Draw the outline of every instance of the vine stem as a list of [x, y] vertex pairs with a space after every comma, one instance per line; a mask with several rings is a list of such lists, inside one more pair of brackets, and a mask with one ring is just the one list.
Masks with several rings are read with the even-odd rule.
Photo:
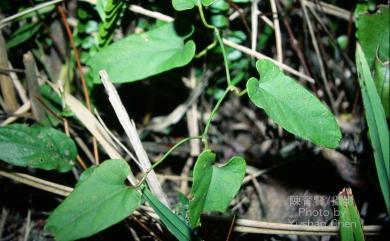
[[228, 86], [225, 90], [222, 96], [221, 96], [211, 112], [210, 116], [207, 121], [204, 131], [202, 135], [202, 140], [204, 144], [206, 150], [208, 147], [208, 131], [210, 127], [211, 123], [219, 108], [225, 98], [230, 91], [233, 91], [239, 94], [238, 88], [234, 86], [231, 82], [230, 72], [225, 48], [220, 32], [218, 28], [208, 23], [206, 19], [204, 14], [202, 5], [200, 1], [198, 0], [197, 5], [202, 22], [204, 25], [206, 27], [213, 30], [221, 49], [223, 57], [226, 74], [227, 82]]
[[197, 4], [202, 22], [204, 25], [206, 27], [213, 30], [215, 34], [219, 44], [221, 48], [222, 53], [225, 67], [226, 74], [228, 86], [233, 86], [231, 83], [231, 81], [228, 63], [226, 52], [223, 41], [222, 40], [219, 29], [216, 27], [207, 23], [203, 10], [202, 4], [198, 0], [198, 4]]
[[229, 87], [227, 88], [226, 88], [222, 96], [221, 96], [216, 104], [213, 109], [209, 117], [202, 135], [202, 141], [204, 142], [205, 148], [206, 150], [208, 147], [208, 131], [211, 124], [211, 122], [214, 118], [215, 115], [218, 110], [224, 99], [227, 95], [227, 94], [233, 89]]
[[147, 176], [154, 168], [160, 164], [176, 149], [183, 144], [191, 140], [196, 139], [200, 139], [203, 137], [201, 136], [194, 136], [190, 137], [187, 137], [183, 139], [178, 142], [172, 147], [155, 163], [145, 172], [141, 180], [136, 185], [136, 187], [139, 187], [145, 180]]

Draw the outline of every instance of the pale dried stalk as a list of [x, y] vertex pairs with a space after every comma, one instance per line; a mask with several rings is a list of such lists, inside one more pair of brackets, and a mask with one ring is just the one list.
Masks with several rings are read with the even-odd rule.
[[15, 173], [7, 172], [0, 170], [0, 175], [6, 177], [10, 179], [24, 184], [30, 186], [34, 187], [38, 189], [46, 191], [57, 194], [63, 196], [68, 196], [73, 190], [73, 188], [54, 183], [25, 174], [21, 173]]
[[[14, 88], [12, 80], [9, 76], [9, 74], [6, 74], [0, 73], [0, 88], [3, 99], [5, 104], [4, 109], [9, 113], [13, 113], [18, 107], [18, 105]], [[0, 30], [0, 67], [3, 68], [7, 68], [9, 60], [8, 59], [7, 49], [6, 48], [4, 39], [2, 34]]]
[[277, 54], [277, 61], [281, 63], [283, 62], [283, 55], [282, 44], [280, 27], [279, 22], [277, 9], [276, 5], [275, 0], [270, 0], [271, 7], [273, 18], [273, 22], [275, 33], [276, 46]]
[[[130, 141], [139, 162], [141, 170], [145, 173], [151, 168], [151, 164], [149, 159], [144, 149], [138, 134], [134, 123], [130, 119], [125, 107], [124, 107], [116, 89], [110, 80], [108, 74], [105, 70], [99, 71], [100, 77], [109, 97], [109, 100], [116, 114], [118, 119]], [[153, 169], [146, 177], [147, 182], [153, 194], [156, 195], [159, 200], [167, 206], [169, 207], [169, 203], [165, 193], [164, 193], [155, 173]]]
[[[19, 98], [21, 99], [23, 103], [29, 102], [26, 91], [15, 72], [10, 72], [10, 74], [9, 74], [13, 82], [15, 88], [18, 93]], [[8, 64], [10, 69], [12, 69], [13, 68], [10, 62]]]
[[41, 92], [40, 94], [37, 72], [37, 68], [35, 60], [32, 53], [29, 51], [23, 55], [23, 61], [25, 68], [25, 74], [28, 90], [33, 116], [38, 122], [42, 121], [45, 117], [45, 112], [43, 108], [39, 102], [38, 99], [42, 99]]
[[18, 116], [25, 113], [29, 110], [30, 110], [31, 106], [31, 102], [29, 101], [27, 101], [21, 106], [13, 113], [15, 115], [9, 117], [0, 124], [0, 126], [5, 126], [12, 123], [13, 122], [18, 119]]
[[241, 45], [239, 45], [229, 40], [225, 39], [223, 39], [223, 43], [227, 46], [234, 48], [244, 53], [255, 57], [259, 59], [266, 59], [271, 61], [282, 69], [309, 82], [314, 84], [314, 79], [294, 69], [287, 65], [277, 61], [267, 56], [255, 51], [252, 51], [251, 49]]
[[260, 15], [260, 17], [267, 25], [273, 29], [274, 29], [274, 26], [272, 21], [264, 15], [263, 14], [260, 10], [257, 10], [257, 15]]
[[111, 139], [104, 129], [91, 112], [77, 99], [68, 93], [63, 94], [64, 101], [66, 104], [79, 120], [88, 130], [98, 141], [100, 145], [104, 148], [109, 157], [113, 159], [123, 159], [120, 154], [117, 150]]
[[107, 133], [108, 134], [109, 134], [112, 139], [127, 155], [139, 166], [140, 166], [139, 162], [138, 161], [135, 157], [120, 141], [108, 128], [99, 114], [95, 108], [94, 113], [95, 111], [95, 115], [100, 123]]
[[352, 15], [350, 11], [346, 10], [330, 4], [320, 1], [315, 0], [315, 2], [311, 1], [305, 1], [305, 5], [317, 11], [320, 11], [325, 13], [339, 18], [344, 20], [349, 21], [352, 19], [353, 22], [354, 20], [354, 18], [350, 15]]
[[174, 21], [174, 18], [171, 17], [160, 13], [158, 12], [148, 10], [136, 5], [130, 5], [129, 10], [130, 8], [130, 11], [134, 12], [147, 16], [153, 17], [153, 18], [161, 20], [161, 21], [170, 22]]
[[257, 42], [258, 28], [258, 14], [257, 16], [258, 10], [258, 4], [260, 0], [255, 0], [252, 2], [251, 9], [251, 47], [252, 51], [256, 51]]

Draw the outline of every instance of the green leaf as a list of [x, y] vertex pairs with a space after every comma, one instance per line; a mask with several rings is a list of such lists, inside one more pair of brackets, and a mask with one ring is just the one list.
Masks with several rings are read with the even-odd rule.
[[216, 1], [218, 0], [201, 0], [203, 6], [208, 6], [212, 4]]
[[388, 60], [386, 63], [382, 63], [377, 57], [375, 61], [375, 67], [374, 65], [375, 71], [374, 80], [377, 91], [382, 103], [386, 116], [388, 119], [390, 116], [390, 108], [389, 104], [390, 100], [389, 96], [390, 88], [390, 73], [389, 69], [390, 65]]
[[346, 191], [344, 190], [338, 194], [338, 204], [340, 216], [339, 217], [339, 225], [340, 231], [341, 241], [354, 241], [353, 232], [353, 230], [351, 224], [351, 219], [349, 207], [348, 202], [350, 201], [344, 192]]
[[356, 23], [357, 25], [357, 37], [365, 54], [369, 67], [372, 68], [376, 57], [377, 55], [381, 61], [384, 62], [388, 60], [390, 51], [389, 44], [390, 35], [389, 24], [389, 5], [381, 5], [377, 13], [373, 14], [363, 14], [359, 16]]
[[9, 39], [6, 43], [6, 47], [9, 48], [11, 48], [21, 44], [26, 41], [33, 37], [39, 30], [41, 26], [41, 24], [39, 23], [29, 23], [24, 25], [23, 25], [12, 34]]
[[365, 114], [368, 126], [371, 143], [374, 153], [374, 157], [379, 181], [388, 213], [390, 214], [390, 190], [389, 179], [390, 175], [389, 168], [390, 164], [389, 143], [389, 131], [383, 107], [375, 86], [366, 58], [359, 44], [358, 43], [356, 50], [356, 62], [360, 86], [365, 110]]
[[340, 212], [339, 221], [339, 225], [340, 231], [341, 241], [363, 241], [365, 240], [362, 226], [360, 216], [353, 198], [352, 191], [349, 187], [348, 189], [344, 189], [339, 193], [338, 198], [339, 214]]
[[14, 124], [0, 128], [0, 159], [14, 165], [26, 167], [26, 166], [48, 170], [56, 169], [61, 172], [69, 171], [73, 165], [73, 161], [76, 157], [77, 153], [76, 147], [73, 141], [63, 133], [55, 129], [47, 127], [30, 127], [19, 124]]
[[224, 27], [228, 26], [229, 22], [228, 18], [226, 16], [219, 14], [218, 15], [214, 15], [210, 17], [212, 18], [210, 19], [212, 24], [216, 27], [220, 28], [224, 28]]
[[88, 179], [98, 166], [96, 165], [92, 165], [89, 167], [84, 171], [82, 173], [79, 178], [77, 184], [76, 182], [76, 187], [80, 185], [86, 180]]
[[210, 11], [214, 13], [222, 13], [228, 11], [230, 9], [230, 5], [224, 0], [216, 0], [214, 4], [210, 7]]
[[172, 4], [175, 10], [180, 11], [188, 10], [193, 8], [195, 5], [195, 4], [194, 0], [172, 0]]
[[81, 184], [76, 186], [74, 190], [53, 212], [47, 221], [45, 229], [53, 233], [58, 241], [74, 240], [92, 235], [122, 220], [130, 215], [134, 210], [140, 206], [141, 200], [141, 193], [134, 188], [125, 185], [125, 180], [131, 169], [124, 160], [107, 160], [95, 169], [86, 180], [83, 180]]
[[200, 215], [202, 212], [217, 211], [224, 212], [227, 208], [234, 197], [238, 192], [245, 174], [246, 168], [245, 160], [241, 157], [237, 156], [232, 157], [227, 163], [222, 166], [213, 165], [216, 155], [210, 150], [204, 150], [199, 156], [194, 167], [193, 180], [193, 184], [191, 194], [192, 198], [189, 204], [189, 210], [190, 222], [193, 227], [200, 225]]
[[94, 78], [95, 83], [101, 83], [98, 73], [101, 69], [106, 69], [111, 79], [114, 83], [120, 83], [133, 82], [174, 68], [183, 66], [189, 63], [192, 59], [195, 53], [195, 43], [191, 40], [184, 43], [184, 38], [177, 35], [173, 24], [169, 23], [145, 33], [131, 35], [105, 48], [92, 57], [88, 62]]
[[304, 139], [324, 147], [333, 148], [337, 147], [341, 138], [341, 133], [337, 123], [334, 117], [327, 107], [322, 104], [316, 97], [290, 77], [284, 75], [276, 65], [268, 60], [260, 60], [255, 64], [260, 75], [260, 81], [252, 77], [248, 81], [246, 86], [249, 98], [256, 106], [263, 109], [272, 120], [288, 131]]
[[172, 0], [172, 4], [175, 10], [180, 11], [189, 10], [196, 6], [201, 2], [203, 6], [208, 6], [215, 2], [217, 0]]
[[187, 226], [185, 222], [176, 215], [156, 198], [146, 187], [143, 191], [144, 196], [147, 201], [171, 233], [180, 241], [189, 241], [194, 240], [192, 237], [192, 229], [188, 226]]
[[104, 15], [102, 21], [99, 25], [99, 33], [97, 37], [98, 41], [99, 48], [103, 48], [107, 46], [111, 43], [112, 39], [112, 36], [117, 26], [117, 24], [126, 6], [126, 2], [122, 0], [108, 0], [108, 1], [102, 4], [97, 4], [99, 13], [101, 16], [101, 8], [103, 4], [104, 6]]
[[96, 9], [101, 20], [104, 21], [105, 17], [105, 9], [107, 5], [109, 0], [97, 0], [96, 3]]

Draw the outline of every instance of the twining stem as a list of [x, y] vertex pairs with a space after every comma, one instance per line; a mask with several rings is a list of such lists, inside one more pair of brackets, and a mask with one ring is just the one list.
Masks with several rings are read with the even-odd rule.
[[215, 34], [219, 44], [221, 48], [222, 53], [225, 67], [226, 75], [228, 86], [233, 86], [231, 83], [231, 81], [229, 69], [228, 62], [226, 54], [226, 51], [221, 37], [220, 32], [217, 27], [214, 26], [207, 23], [203, 10], [202, 5], [198, 0], [198, 4], [197, 4], [202, 22], [204, 25], [204, 26], [213, 30]]
[[202, 135], [202, 141], [204, 142], [205, 148], [206, 150], [208, 147], [208, 131], [212, 121], [220, 106], [224, 99], [227, 95], [232, 89], [229, 87], [227, 88], [226, 88], [222, 96], [221, 96], [216, 104], [213, 109], [209, 117]]
[[142, 178], [135, 187], [139, 187], [145, 180], [147, 176], [154, 168], [160, 164], [176, 149], [183, 144], [191, 140], [196, 139], [200, 139], [203, 137], [201, 136], [194, 136], [190, 137], [187, 137], [183, 139], [178, 142], [172, 147], [155, 163], [145, 172]]
[[[227, 82], [228, 85], [223, 94], [219, 99], [215, 105], [208, 119], [204, 130], [201, 136], [197, 136], [189, 137], [183, 139], [177, 143], [169, 150], [155, 163], [145, 172], [142, 178], [135, 187], [140, 187], [145, 180], [148, 174], [157, 166], [161, 163], [177, 148], [186, 142], [193, 139], [201, 139], [204, 143], [206, 150], [208, 147], [208, 131], [210, 127], [211, 123], [225, 98], [230, 91], [234, 91], [238, 95], [246, 94], [245, 90], [241, 92], [231, 83], [231, 79], [230, 74], [226, 52], [220, 33], [217, 27], [214, 26], [207, 23], [203, 10], [202, 5], [198, 0], [198, 7], [202, 22], [204, 26], [213, 30], [216, 36], [219, 45], [220, 45], [223, 57], [226, 74]], [[199, 53], [196, 57], [200, 57], [205, 54], [208, 50], [212, 48], [216, 45], [216, 41], [212, 42], [207, 48]]]
[[[225, 90], [223, 94], [218, 101], [214, 107], [206, 124], [204, 131], [202, 135], [202, 141], [204, 142], [205, 148], [206, 150], [208, 147], [208, 131], [212, 121], [218, 110], [222, 102], [227, 95], [230, 91], [234, 91], [239, 96], [246, 93], [245, 91], [241, 92], [231, 83], [231, 80], [229, 68], [226, 52], [225, 47], [218, 28], [208, 23], [207, 22], [204, 14], [202, 5], [199, 0], [197, 4], [199, 12], [202, 22], [204, 26], [210, 29], [214, 30], [215, 35], [220, 46], [222, 52], [224, 63], [225, 68], [228, 87]], [[207, 52], [208, 48], [206, 48]]]
[[195, 58], [199, 58], [205, 55], [208, 51], [216, 46], [217, 42], [217, 41], [214, 40], [214, 41], [203, 50], [196, 55]]

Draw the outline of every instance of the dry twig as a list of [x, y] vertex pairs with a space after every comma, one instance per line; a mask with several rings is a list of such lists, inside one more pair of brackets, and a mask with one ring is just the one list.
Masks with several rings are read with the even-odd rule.
[[[106, 71], [104, 70], [99, 71], [100, 77], [109, 97], [109, 100], [116, 114], [118, 119], [131, 143], [136, 155], [139, 162], [141, 170], [145, 173], [151, 168], [151, 164], [149, 159], [138, 135], [134, 122], [131, 121], [127, 112], [114, 86], [111, 82]], [[146, 179], [150, 189], [159, 199], [164, 204], [169, 207], [169, 203], [167, 198], [158, 180], [154, 170], [151, 170]]]

